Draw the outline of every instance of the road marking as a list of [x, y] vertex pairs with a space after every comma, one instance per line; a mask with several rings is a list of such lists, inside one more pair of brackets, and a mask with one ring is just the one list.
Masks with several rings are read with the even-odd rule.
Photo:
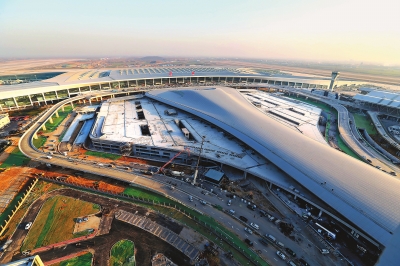
[[248, 235], [245, 234], [245, 235], [248, 239]]
[[262, 249], [266, 252], [269, 252], [265, 249]]
[[230, 224], [231, 226], [231, 224], [228, 220], [228, 224]]
[[239, 228], [236, 228], [236, 230], [240, 231]]
[[278, 261], [275, 257], [274, 260]]
[[224, 218], [220, 216], [220, 219], [222, 219]]

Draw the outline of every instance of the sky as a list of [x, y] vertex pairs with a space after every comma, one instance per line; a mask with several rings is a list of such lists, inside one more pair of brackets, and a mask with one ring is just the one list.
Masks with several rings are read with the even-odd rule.
[[245, 58], [323, 61], [342, 61], [358, 63], [376, 63], [386, 65], [400, 65], [400, 0], [240, 0], [190, 0], [136, 1], [70, 0], [66, 1], [56, 0], [0, 0], [0, 58], [55, 58], [68, 57], [77, 58], [100, 57], [136, 56], [197, 57], [222, 57]]

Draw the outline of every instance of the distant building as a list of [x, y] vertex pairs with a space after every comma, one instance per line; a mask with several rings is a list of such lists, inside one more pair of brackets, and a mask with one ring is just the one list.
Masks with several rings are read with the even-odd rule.
[[0, 114], [0, 129], [4, 128], [6, 126], [10, 123], [10, 120], [8, 114]]
[[23, 259], [7, 263], [1, 265], [8, 266], [43, 266], [45, 265], [40, 258], [39, 255], [35, 255], [35, 256], [28, 257]]

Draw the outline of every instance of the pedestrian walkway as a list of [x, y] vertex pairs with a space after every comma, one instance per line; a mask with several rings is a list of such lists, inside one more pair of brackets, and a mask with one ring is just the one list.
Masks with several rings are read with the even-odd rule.
[[30, 252], [30, 255], [46, 251], [63, 246], [70, 244], [79, 242], [85, 240], [93, 238], [97, 235], [97, 230], [94, 230], [94, 232], [88, 235], [72, 239], [57, 243], [42, 247], [35, 249]]
[[66, 256], [60, 257], [56, 259], [50, 261], [44, 262], [44, 265], [47, 266], [62, 262], [63, 261], [73, 258], [75, 258], [85, 254], [89, 252], [87, 250], [79, 252], [70, 254]]
[[199, 250], [170, 230], [156, 223], [145, 217], [133, 214], [125, 211], [120, 210], [115, 214], [115, 218], [124, 222], [131, 224], [149, 232], [165, 241], [173, 246], [179, 250], [189, 258], [191, 262], [195, 262], [200, 254]]

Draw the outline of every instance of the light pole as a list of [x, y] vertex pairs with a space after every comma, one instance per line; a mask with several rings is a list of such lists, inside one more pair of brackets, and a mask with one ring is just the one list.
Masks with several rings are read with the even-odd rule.
[[195, 171], [192, 185], [195, 185], [196, 184], [196, 180], [198, 173], [198, 168], [201, 156], [201, 154], [205, 138], [205, 136], [202, 136], [202, 138], [200, 150], [197, 162]]

